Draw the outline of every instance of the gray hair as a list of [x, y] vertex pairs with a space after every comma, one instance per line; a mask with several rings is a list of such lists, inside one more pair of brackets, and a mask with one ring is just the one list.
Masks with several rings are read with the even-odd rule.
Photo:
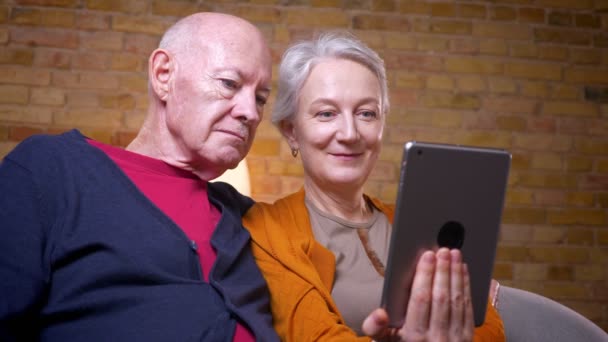
[[324, 59], [332, 58], [349, 60], [360, 64], [366, 67], [376, 75], [380, 84], [381, 96], [381, 114], [387, 114], [389, 107], [389, 100], [386, 73], [383, 61], [378, 54], [354, 36], [345, 32], [328, 32], [321, 35], [316, 39], [300, 42], [288, 48], [283, 55], [279, 70], [278, 89], [271, 120], [275, 124], [285, 120], [291, 120], [296, 113], [300, 91], [314, 66]]

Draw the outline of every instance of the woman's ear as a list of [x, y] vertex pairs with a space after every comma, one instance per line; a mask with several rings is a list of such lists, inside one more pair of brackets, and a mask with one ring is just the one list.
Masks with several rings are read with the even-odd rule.
[[296, 137], [295, 127], [292, 122], [293, 121], [287, 120], [282, 120], [279, 124], [279, 129], [282, 134], [287, 140], [288, 143], [292, 149], [299, 149], [299, 146]]
[[173, 59], [167, 51], [162, 49], [156, 49], [151, 55], [149, 61], [149, 74], [150, 84], [153, 91], [160, 100], [166, 101], [171, 89], [170, 82], [174, 67]]

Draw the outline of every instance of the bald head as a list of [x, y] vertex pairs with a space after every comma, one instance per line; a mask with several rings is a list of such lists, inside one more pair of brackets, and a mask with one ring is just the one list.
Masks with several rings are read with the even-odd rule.
[[217, 13], [197, 13], [181, 19], [167, 31], [161, 40], [159, 48], [152, 52], [148, 65], [148, 72], [150, 103], [146, 119], [138, 135], [126, 149], [162, 160], [171, 165], [192, 171], [201, 178], [207, 180], [216, 177], [227, 169], [235, 167], [249, 150], [262, 115], [264, 106], [269, 96], [272, 70], [270, 51], [262, 34], [253, 24], [235, 16]]
[[260, 48], [267, 49], [266, 43], [260, 31], [251, 23], [241, 18], [227, 14], [217, 13], [205, 12], [190, 15], [180, 20], [167, 30], [160, 41], [159, 48], [167, 50], [176, 55], [181, 55], [186, 51], [190, 52], [194, 48], [204, 48], [218, 43], [223, 44], [230, 44], [237, 40], [242, 39], [249, 40], [253, 39], [261, 44]]

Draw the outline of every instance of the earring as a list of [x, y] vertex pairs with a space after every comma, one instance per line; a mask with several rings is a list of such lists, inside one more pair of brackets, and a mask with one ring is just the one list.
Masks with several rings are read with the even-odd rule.
[[294, 158], [296, 158], [299, 152], [299, 149], [295, 148], [292, 147], [291, 149], [291, 153]]

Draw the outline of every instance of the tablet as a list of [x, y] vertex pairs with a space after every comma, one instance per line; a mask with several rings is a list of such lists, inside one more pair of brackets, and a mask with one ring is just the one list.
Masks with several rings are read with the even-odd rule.
[[391, 327], [403, 326], [414, 273], [419, 256], [426, 250], [436, 250], [440, 247], [459, 248], [469, 269], [472, 301], [475, 325], [479, 326], [484, 322], [502, 212], [511, 158], [510, 154], [504, 150], [418, 142], [407, 142], [404, 147], [399, 184], [383, 290], [381, 306], [387, 310]]

